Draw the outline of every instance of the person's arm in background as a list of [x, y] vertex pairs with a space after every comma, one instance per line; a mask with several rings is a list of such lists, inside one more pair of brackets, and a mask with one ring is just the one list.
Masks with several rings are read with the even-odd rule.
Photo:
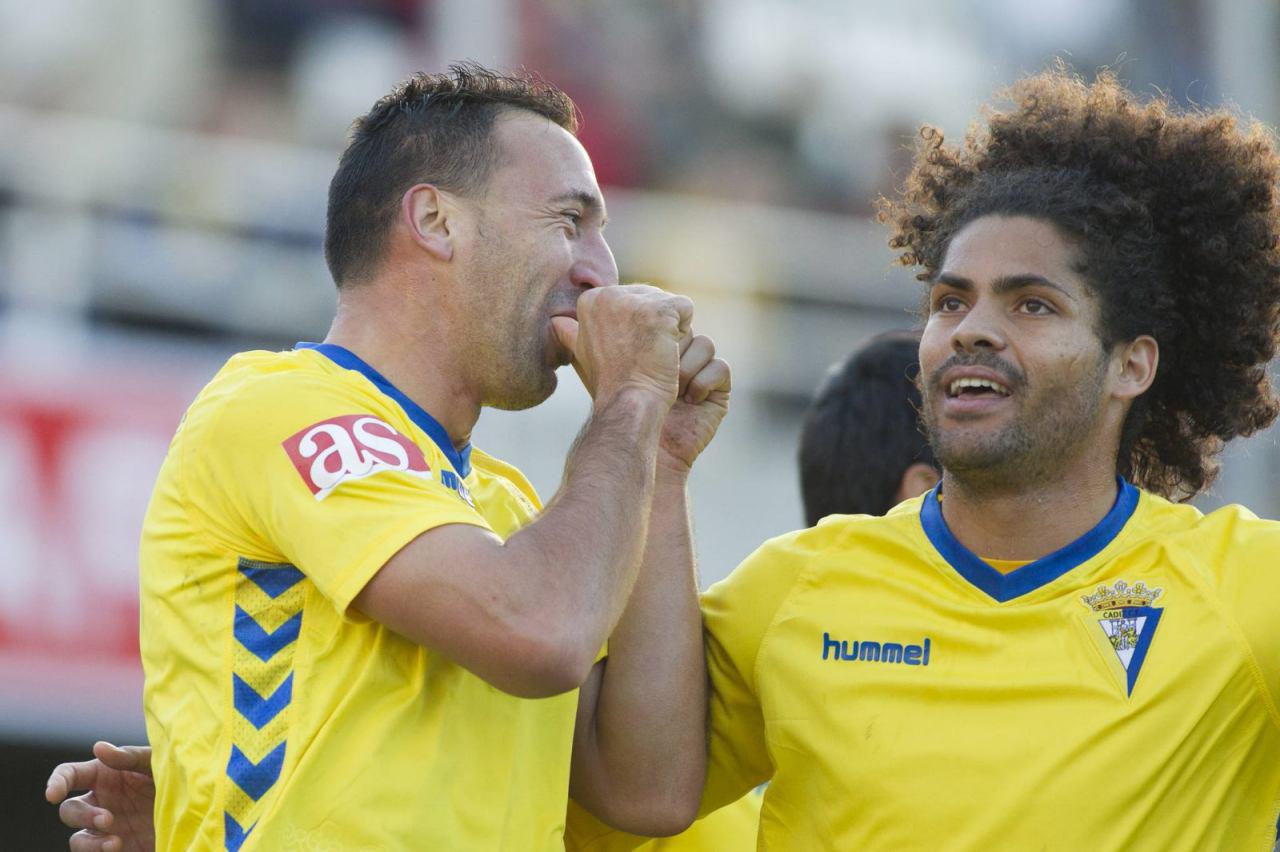
[[656, 481], [642, 568], [624, 613], [609, 639], [608, 657], [597, 664], [580, 693], [570, 788], [572, 797], [595, 816], [617, 828], [638, 833], [668, 835], [684, 830], [695, 816], [705, 773], [706, 741], [706, 678], [687, 486], [691, 465], [714, 435], [728, 408], [730, 368], [716, 356], [709, 337], [691, 339], [681, 357], [681, 398], [665, 421], [656, 469]]
[[[93, 749], [95, 760], [62, 764], [54, 769], [47, 783], [46, 798], [50, 803], [59, 805], [59, 817], [66, 826], [79, 830], [69, 839], [70, 852], [152, 852], [155, 846], [153, 822], [154, 790], [150, 766], [151, 749], [144, 746], [117, 747], [105, 742], [97, 742]], [[77, 790], [89, 790], [80, 797], [67, 798]]]

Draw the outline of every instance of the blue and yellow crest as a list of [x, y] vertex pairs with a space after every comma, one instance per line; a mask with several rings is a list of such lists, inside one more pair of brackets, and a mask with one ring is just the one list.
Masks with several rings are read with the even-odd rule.
[[1089, 607], [1124, 672], [1127, 694], [1131, 695], [1151, 644], [1163, 610], [1151, 605], [1164, 592], [1161, 588], [1151, 589], [1141, 580], [1131, 586], [1124, 580], [1118, 580], [1111, 586], [1099, 585], [1094, 594], [1081, 596], [1082, 602]]

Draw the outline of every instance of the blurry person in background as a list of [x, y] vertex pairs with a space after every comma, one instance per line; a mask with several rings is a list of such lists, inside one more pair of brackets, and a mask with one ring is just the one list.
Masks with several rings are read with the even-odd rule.
[[926, 492], [938, 482], [939, 472], [919, 421], [920, 393], [917, 385], [919, 332], [894, 331], [880, 334], [833, 367], [819, 389], [805, 417], [799, 448], [799, 470], [806, 525], [813, 526], [829, 514], [883, 515], [900, 502]]
[[1274, 422], [1280, 402], [1267, 370], [1280, 342], [1280, 155], [1271, 131], [1224, 111], [1182, 111], [1163, 97], [1135, 98], [1108, 72], [1089, 85], [1060, 68], [1019, 81], [957, 147], [929, 128], [902, 194], [883, 208], [903, 263], [919, 268], [927, 305], [919, 352], [923, 418], [943, 478], [937, 487], [881, 516], [829, 516], [815, 527], [770, 540], [702, 598], [712, 696], [706, 811], [768, 780], [760, 821], [760, 848], [892, 850], [914, 849], [1267, 850], [1274, 843], [1280, 785], [1280, 525], [1232, 505], [1207, 515], [1181, 503], [1212, 483], [1223, 444]]
[[[141, 547], [141, 647], [146, 680], [144, 704], [155, 778], [154, 843], [164, 849], [378, 848], [562, 849], [567, 795], [609, 824], [649, 835], [675, 834], [695, 812], [705, 758], [705, 679], [686, 487], [691, 467], [727, 412], [730, 373], [708, 338], [692, 335], [690, 300], [644, 285], [622, 285], [603, 231], [607, 213], [589, 158], [575, 137], [576, 110], [564, 93], [539, 81], [469, 65], [410, 78], [359, 119], [330, 186], [325, 255], [338, 289], [338, 311], [324, 343], [234, 356], [190, 406], [161, 470], [144, 526]], [[553, 393], [557, 368], [572, 361], [593, 399], [591, 414], [569, 456], [561, 488], [545, 508], [518, 470], [471, 447], [469, 437], [483, 407], [529, 409]], [[71, 841], [81, 849], [116, 846], [102, 787], [94, 797], [62, 803], [63, 818], [94, 826]], [[122, 790], [150, 789], [137, 772], [122, 777]]]

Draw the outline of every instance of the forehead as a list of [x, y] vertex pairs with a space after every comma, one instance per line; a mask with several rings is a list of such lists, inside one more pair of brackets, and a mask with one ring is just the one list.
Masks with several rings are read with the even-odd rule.
[[1077, 250], [1055, 226], [1042, 220], [1023, 217], [987, 216], [975, 220], [964, 227], [952, 238], [938, 274], [962, 277], [978, 284], [1012, 276], [1029, 275], [1039, 276], [1064, 286], [1071, 285], [1082, 286], [1083, 282], [1076, 270]]
[[599, 194], [594, 169], [585, 149], [574, 136], [548, 119], [522, 110], [511, 110], [497, 117], [493, 131], [499, 155], [498, 165], [490, 177], [490, 191], [505, 194], [513, 193], [553, 196], [572, 190], [586, 189]]

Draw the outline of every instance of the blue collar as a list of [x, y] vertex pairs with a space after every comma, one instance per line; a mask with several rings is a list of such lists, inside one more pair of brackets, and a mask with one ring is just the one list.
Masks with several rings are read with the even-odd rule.
[[921, 510], [921, 521], [925, 534], [938, 552], [963, 578], [995, 600], [1002, 603], [1033, 591], [1049, 583], [1098, 554], [1119, 534], [1135, 510], [1139, 499], [1139, 490], [1117, 476], [1118, 494], [1112, 507], [1098, 524], [1079, 538], [1054, 552], [1005, 574], [998, 571], [971, 552], [952, 534], [943, 517], [939, 497], [941, 483], [925, 495]]
[[397, 402], [413, 422], [429, 436], [451, 463], [459, 477], [466, 478], [470, 472], [471, 443], [467, 444], [459, 450], [455, 448], [445, 428], [429, 414], [372, 367], [352, 352], [336, 344], [300, 342], [293, 348], [314, 350], [327, 357], [339, 366], [361, 373], [383, 393]]

